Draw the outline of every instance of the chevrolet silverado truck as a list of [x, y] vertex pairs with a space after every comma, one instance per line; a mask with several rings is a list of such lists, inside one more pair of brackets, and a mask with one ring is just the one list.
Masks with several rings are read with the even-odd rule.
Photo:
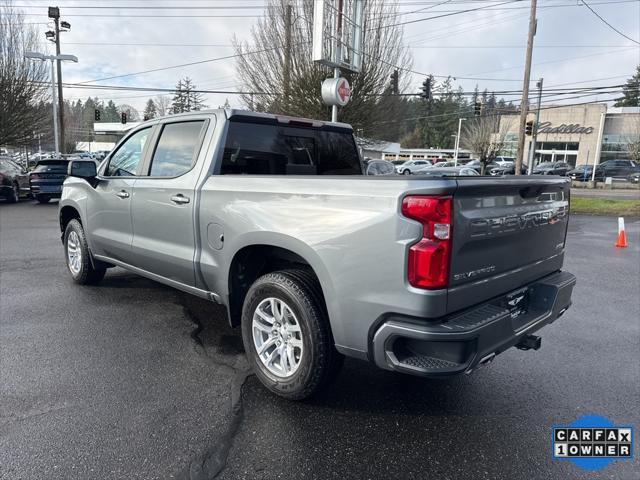
[[131, 130], [97, 168], [93, 162], [71, 161], [59, 205], [59, 220], [68, 272], [77, 284], [99, 283], [108, 268], [116, 266], [225, 306], [231, 326], [240, 326], [247, 357], [259, 380], [270, 390], [289, 399], [303, 399], [319, 391], [337, 374], [345, 355], [365, 360], [385, 369], [426, 377], [440, 377], [472, 372], [508, 348], [539, 349], [541, 339], [533, 334], [562, 315], [570, 306], [575, 277], [562, 269], [568, 220], [569, 182], [557, 176], [471, 177], [366, 176], [350, 125], [234, 110], [213, 110], [170, 116], [145, 122]]

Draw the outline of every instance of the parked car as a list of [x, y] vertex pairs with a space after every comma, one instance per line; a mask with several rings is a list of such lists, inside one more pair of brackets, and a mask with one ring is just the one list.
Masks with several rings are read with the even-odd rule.
[[479, 174], [475, 169], [468, 167], [464, 166], [452, 167], [454, 166], [446, 167], [437, 167], [433, 166], [435, 167], [419, 171], [416, 175], [436, 176], [478, 176]]
[[396, 175], [395, 166], [390, 162], [385, 160], [377, 159], [365, 159], [364, 165], [366, 175]]
[[398, 174], [408, 175], [414, 173], [414, 171], [432, 165], [428, 160], [411, 160], [403, 162], [401, 165], [396, 166], [396, 170]]
[[627, 181], [631, 183], [640, 183], [640, 170], [637, 171], [628, 175], [627, 177]]
[[29, 180], [28, 172], [24, 168], [8, 158], [4, 158], [0, 157], [0, 197], [4, 198], [7, 202], [14, 203], [18, 202], [21, 197], [30, 197]]
[[[39, 161], [29, 175], [30, 187], [32, 196], [40, 203], [47, 203], [53, 198], [60, 198], [62, 191], [62, 186], [67, 174], [68, 165], [70, 160], [65, 158], [58, 158], [54, 159], [48, 159]], [[94, 163], [91, 159], [86, 161]]]
[[[506, 162], [501, 165], [497, 165], [494, 167], [488, 170], [488, 175], [494, 176], [515, 175], [515, 163], [511, 162], [512, 163]], [[526, 164], [522, 164], [520, 171], [521, 175], [526, 175], [528, 172], [528, 168]]]
[[575, 168], [567, 172], [567, 176], [576, 181], [588, 181], [591, 179], [593, 171], [593, 165], [588, 165], [579, 165]]
[[515, 158], [511, 157], [501, 156], [497, 156], [492, 162], [496, 164], [502, 166], [505, 164], [512, 164], [515, 162]]
[[630, 174], [638, 170], [639, 166], [633, 160], [626, 160], [619, 159], [615, 160], [609, 160], [599, 164], [596, 168], [595, 179], [601, 181], [608, 177], [625, 179]]
[[422, 175], [427, 170], [434, 168], [439, 168], [452, 167], [456, 164], [452, 161], [439, 161], [432, 165], [431, 163], [427, 162], [428, 164], [417, 167], [412, 170], [412, 174], [418, 175]]
[[569, 180], [555, 177], [493, 179], [459, 176], [372, 177], [364, 175], [352, 128], [347, 124], [304, 120], [238, 110], [213, 110], [174, 115], [144, 122], [131, 129], [97, 170], [94, 162], [72, 160], [59, 205], [59, 220], [66, 264], [72, 280], [79, 284], [97, 283], [115, 265], [225, 306], [231, 325], [240, 327], [249, 364], [262, 384], [277, 394], [290, 399], [304, 399], [324, 388], [339, 369], [344, 355], [367, 359], [380, 368], [427, 377], [441, 377], [471, 372], [510, 347], [538, 350], [541, 339], [533, 334], [562, 315], [570, 306], [575, 277], [562, 269], [569, 210]]
[[533, 174], [544, 175], [556, 175], [565, 176], [572, 168], [570, 165], [564, 162], [544, 162], [539, 164], [533, 168]]

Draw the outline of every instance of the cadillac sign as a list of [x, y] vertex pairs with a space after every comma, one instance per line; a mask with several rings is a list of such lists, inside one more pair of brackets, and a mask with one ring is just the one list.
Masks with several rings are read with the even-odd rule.
[[537, 131], [538, 134], [544, 133], [549, 134], [591, 134], [595, 128], [592, 127], [585, 127], [578, 124], [562, 124], [558, 126], [553, 126], [551, 122], [542, 122], [538, 124]]

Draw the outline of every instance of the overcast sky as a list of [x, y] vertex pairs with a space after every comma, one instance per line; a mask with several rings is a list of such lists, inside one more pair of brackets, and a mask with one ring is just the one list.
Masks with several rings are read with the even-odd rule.
[[[63, 52], [78, 56], [79, 64], [64, 64], [64, 82], [80, 82], [220, 57], [233, 54], [231, 39], [233, 35], [245, 40], [262, 11], [263, 0], [57, 0], [62, 19], [71, 22], [71, 30], [62, 36]], [[477, 80], [457, 78], [455, 82], [466, 90], [472, 90], [476, 84], [491, 91], [521, 89], [530, 2], [525, 0], [502, 5], [502, 0], [481, 1], [477, 0], [396, 0], [402, 12], [431, 8], [401, 17], [403, 21], [421, 19], [480, 6], [491, 8], [405, 25], [404, 42], [411, 48], [416, 72], [457, 77], [477, 77]], [[545, 86], [574, 84], [578, 87], [623, 84], [640, 62], [640, 46], [618, 34], [584, 6], [580, 0], [538, 0], [538, 23], [533, 60], [532, 78], [544, 77]], [[201, 89], [236, 90], [242, 88], [235, 72], [235, 60], [229, 59], [199, 65], [96, 82], [107, 85], [117, 85], [172, 88], [181, 76], [189, 75]], [[627, 36], [640, 42], [640, 0], [587, 0], [590, 6], [610, 24]], [[69, 99], [86, 98], [89, 94], [142, 108], [153, 93], [88, 91], [67, 88], [64, 96]], [[43, 38], [47, 28], [47, 3], [43, 0], [13, 0], [14, 5], [27, 13], [27, 22], [34, 22], [42, 33], [43, 47], [52, 50], [52, 45]], [[211, 107], [219, 107], [228, 96], [231, 106], [240, 105], [238, 96], [208, 94], [205, 102]], [[418, 91], [424, 77], [412, 75], [411, 90]], [[570, 100], [576, 102], [613, 98], [602, 95]], [[145, 6], [144, 10], [121, 9], [117, 6]], [[185, 6], [216, 7], [207, 9], [186, 9]], [[153, 8], [159, 6], [178, 8], [169, 10]], [[232, 9], [235, 5], [255, 8]], [[142, 45], [102, 45], [106, 44], [146, 44]], [[172, 46], [176, 44], [209, 46]]]

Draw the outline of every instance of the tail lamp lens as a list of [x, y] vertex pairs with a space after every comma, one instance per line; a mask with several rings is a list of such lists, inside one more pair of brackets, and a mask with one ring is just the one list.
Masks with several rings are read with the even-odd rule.
[[448, 281], [451, 245], [451, 232], [452, 202], [451, 197], [438, 197], [415, 195], [405, 197], [402, 204], [402, 215], [419, 222], [423, 225], [423, 238], [409, 249], [408, 262], [408, 280], [411, 285], [417, 288], [428, 289], [437, 289], [447, 287]]

